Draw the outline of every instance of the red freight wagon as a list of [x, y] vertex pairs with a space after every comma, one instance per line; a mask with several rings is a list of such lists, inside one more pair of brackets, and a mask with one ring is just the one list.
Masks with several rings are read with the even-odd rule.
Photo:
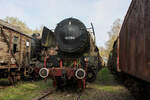
[[130, 6], [126, 16], [120, 32], [119, 39], [119, 63], [121, 71], [125, 72], [136, 77], [144, 80], [150, 82], [150, 42], [150, 0], [132, 0], [132, 2]]

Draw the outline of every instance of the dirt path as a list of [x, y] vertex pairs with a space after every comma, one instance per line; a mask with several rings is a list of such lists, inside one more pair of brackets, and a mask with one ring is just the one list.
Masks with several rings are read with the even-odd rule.
[[57, 91], [47, 97], [41, 100], [134, 100], [133, 98], [127, 89], [123, 87], [119, 86], [120, 87], [116, 87], [118, 88], [111, 91], [100, 88], [98, 89], [89, 87], [82, 92], [80, 98], [79, 95], [81, 93], [77, 92], [79, 93], [68, 91]]
[[87, 84], [87, 88], [82, 92], [80, 98], [79, 95], [81, 93], [77, 92], [79, 93], [75, 92], [70, 91], [72, 90], [66, 91], [57, 91], [52, 94], [49, 96], [41, 100], [134, 100], [133, 96], [130, 93], [125, 87], [119, 84], [115, 81], [113, 76], [112, 75], [108, 70], [109, 69], [104, 69], [98, 74], [97, 79], [94, 83], [91, 83]]
[[[55, 91], [50, 95], [41, 100], [134, 100], [129, 91], [123, 86], [117, 83], [114, 79], [112, 75], [108, 70], [109, 69], [104, 68], [98, 73], [97, 80], [93, 83], [91, 83], [87, 84], [87, 88], [81, 93], [77, 92], [73, 92], [73, 88], [68, 91]], [[35, 99], [41, 96], [48, 91], [55, 88], [52, 88], [52, 80], [48, 79], [46, 83], [44, 80], [33, 82], [21, 82], [16, 84], [16, 86], [11, 86], [7, 88], [3, 89], [0, 89], [0, 100], [37, 100]], [[0, 86], [1, 86], [3, 82], [0, 82]], [[78, 95], [81, 94], [80, 96]]]

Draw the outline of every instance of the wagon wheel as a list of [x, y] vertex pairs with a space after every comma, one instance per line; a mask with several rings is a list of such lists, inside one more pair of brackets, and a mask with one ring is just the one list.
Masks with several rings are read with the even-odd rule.
[[96, 73], [93, 69], [89, 68], [91, 69], [88, 69], [86, 78], [88, 82], [92, 82], [96, 80]]
[[16, 80], [19, 81], [21, 80], [21, 73], [19, 71], [16, 75]]
[[14, 85], [17, 81], [17, 77], [15, 76], [14, 76], [13, 77]]
[[14, 85], [17, 81], [17, 80], [16, 76], [8, 76], [8, 81], [9, 79], [10, 84]]
[[11, 76], [8, 76], [9, 83], [12, 85], [14, 84], [13, 79]]

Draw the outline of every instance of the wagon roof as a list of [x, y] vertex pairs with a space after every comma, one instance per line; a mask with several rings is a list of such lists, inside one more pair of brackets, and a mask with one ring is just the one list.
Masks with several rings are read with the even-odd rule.
[[0, 26], [2, 26], [10, 29], [11, 30], [12, 30], [20, 34], [21, 34], [30, 38], [33, 38], [31, 36], [24, 33], [19, 26], [15, 26], [11, 24], [10, 24], [7, 22], [1, 19], [0, 20]]

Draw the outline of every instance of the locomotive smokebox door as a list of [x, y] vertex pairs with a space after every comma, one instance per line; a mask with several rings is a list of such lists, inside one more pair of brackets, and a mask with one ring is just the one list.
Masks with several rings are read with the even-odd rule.
[[54, 35], [54, 33], [46, 27], [44, 26], [42, 34], [42, 41], [41, 39], [42, 46], [47, 47], [57, 46], [56, 45], [56, 41]]
[[57, 24], [57, 25], [54, 32], [55, 32], [56, 41], [58, 42], [58, 46], [61, 51], [67, 53], [67, 54], [70, 53], [75, 53], [77, 54], [83, 52], [87, 47], [87, 45], [89, 41], [88, 33], [86, 28], [84, 24], [80, 21], [78, 19], [72, 18], [68, 18], [64, 20]]

